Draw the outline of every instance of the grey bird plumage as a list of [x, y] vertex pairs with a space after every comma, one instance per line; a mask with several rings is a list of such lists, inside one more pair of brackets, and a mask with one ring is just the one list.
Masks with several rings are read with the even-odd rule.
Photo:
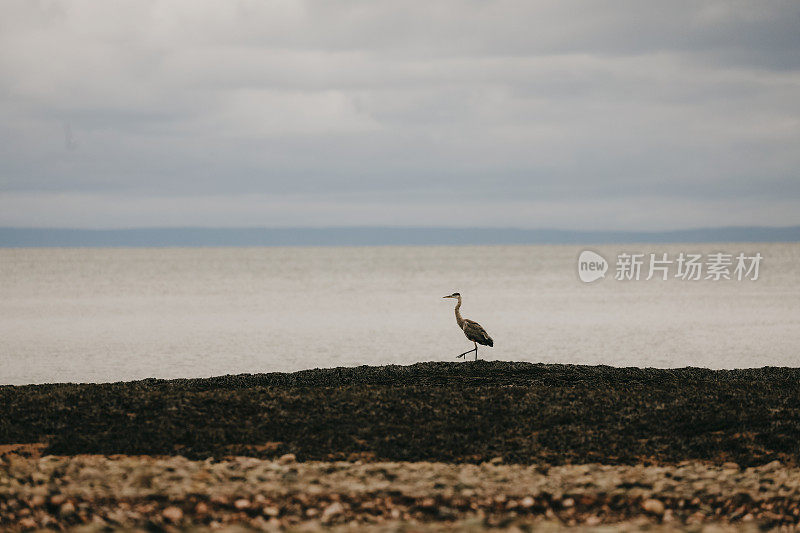
[[457, 323], [464, 333], [467, 338], [474, 343], [475, 348], [461, 354], [456, 357], [462, 357], [473, 351], [475, 352], [475, 361], [478, 357], [478, 353], [477, 344], [493, 347], [493, 340], [482, 326], [476, 322], [462, 317], [460, 311], [462, 300], [460, 293], [454, 293], [442, 298], [453, 298], [457, 299], [457, 303], [455, 307], [455, 314]]

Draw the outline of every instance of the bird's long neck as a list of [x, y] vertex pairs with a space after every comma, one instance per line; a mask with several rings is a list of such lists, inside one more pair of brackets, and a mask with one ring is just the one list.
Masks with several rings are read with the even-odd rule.
[[460, 311], [461, 303], [462, 305], [462, 300], [460, 296], [459, 295], [457, 303], [455, 307], [455, 315], [458, 326], [463, 329], [463, 326], [464, 320], [461, 315]]

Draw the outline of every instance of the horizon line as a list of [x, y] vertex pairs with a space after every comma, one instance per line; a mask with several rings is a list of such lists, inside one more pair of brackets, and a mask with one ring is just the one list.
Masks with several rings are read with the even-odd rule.
[[439, 245], [519, 245], [550, 244], [588, 245], [646, 243], [796, 242], [800, 241], [800, 225], [794, 226], [732, 226], [666, 230], [569, 230], [545, 228], [414, 226], [236, 227], [141, 227], [105, 229], [0, 227], [0, 248], [59, 247], [234, 247], [257, 246], [346, 246]]
[[579, 229], [548, 226], [519, 226], [515, 225], [495, 226], [467, 225], [398, 225], [376, 224], [322, 225], [247, 225], [225, 226], [203, 225], [167, 225], [145, 226], [95, 227], [64, 226], [36, 226], [6, 225], [0, 226], [0, 230], [51, 231], [140, 231], [163, 230], [341, 230], [364, 229], [392, 229], [425, 230], [429, 229], [444, 230], [484, 230], [547, 231], [577, 233], [663, 233], [722, 230], [758, 229], [771, 230], [800, 229], [800, 223], [788, 225], [745, 225], [694, 226], [665, 229], [644, 229], [640, 230], [622, 229]]

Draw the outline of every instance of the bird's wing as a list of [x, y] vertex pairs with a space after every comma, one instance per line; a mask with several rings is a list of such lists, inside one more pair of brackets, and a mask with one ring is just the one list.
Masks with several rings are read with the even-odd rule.
[[493, 346], [493, 341], [482, 326], [476, 322], [465, 318], [463, 325], [463, 330], [468, 339], [486, 345]]

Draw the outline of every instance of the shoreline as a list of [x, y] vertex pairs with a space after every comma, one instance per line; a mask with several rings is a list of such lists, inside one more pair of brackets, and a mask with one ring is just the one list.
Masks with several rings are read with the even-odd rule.
[[[249, 385], [272, 386], [299, 385], [307, 386], [322, 385], [332, 386], [347, 384], [391, 384], [409, 377], [418, 379], [423, 383], [443, 377], [458, 379], [479, 378], [504, 381], [509, 384], [539, 382], [555, 383], [560, 378], [587, 376], [593, 374], [609, 379], [615, 378], [628, 382], [649, 380], [660, 376], [672, 381], [691, 377], [695, 379], [708, 379], [717, 376], [723, 380], [786, 373], [800, 376], [800, 367], [782, 366], [769, 366], [714, 369], [710, 368], [689, 366], [664, 368], [658, 367], [596, 365], [561, 363], [536, 363], [516, 361], [492, 360], [479, 358], [477, 364], [484, 366], [476, 370], [468, 367], [475, 360], [439, 361], [427, 361], [408, 364], [366, 365], [308, 368], [299, 370], [215, 375], [200, 377], [147, 377], [124, 380], [95, 382], [73, 381], [59, 381], [38, 383], [0, 384], [0, 392], [6, 389], [85, 387], [172, 385], [176, 388], [195, 390], [214, 387], [219, 388], [245, 387]], [[788, 381], [789, 375], [780, 377], [779, 382]], [[480, 370], [488, 370], [489, 374], [480, 374]]]
[[7, 413], [0, 421], [0, 528], [23, 531], [40, 527], [89, 531], [134, 528], [153, 530], [265, 530], [468, 531], [612, 527], [616, 531], [674, 531], [711, 525], [720, 530], [800, 528], [800, 369], [774, 368], [717, 371], [691, 368], [666, 370], [479, 361], [466, 363], [420, 363], [415, 365], [324, 369], [297, 372], [95, 384], [0, 386], [0, 403]]

